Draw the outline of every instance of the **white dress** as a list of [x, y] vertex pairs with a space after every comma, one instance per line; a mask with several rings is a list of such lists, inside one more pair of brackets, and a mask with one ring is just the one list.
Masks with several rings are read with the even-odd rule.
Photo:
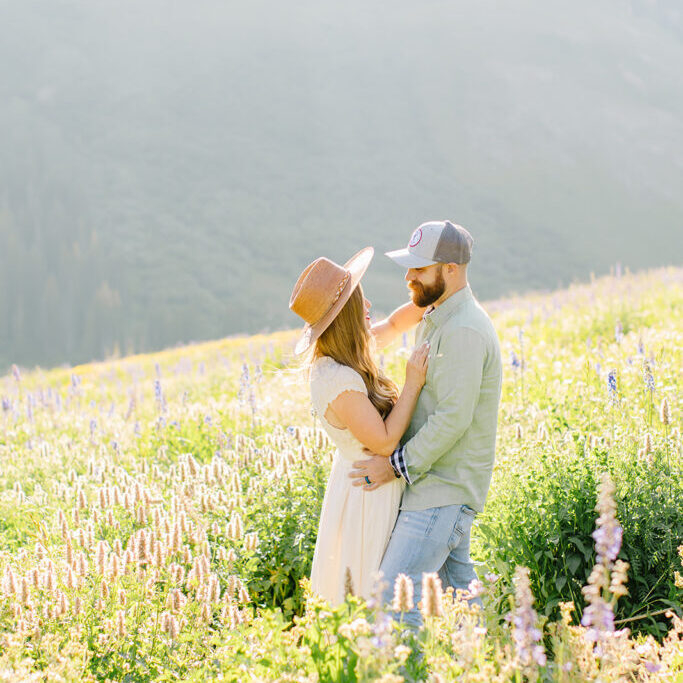
[[396, 520], [404, 485], [403, 479], [398, 479], [369, 492], [353, 485], [349, 475], [354, 461], [364, 458], [363, 445], [346, 429], [339, 429], [328, 423], [325, 416], [328, 406], [338, 395], [348, 390], [358, 391], [368, 395], [362, 376], [351, 368], [338, 363], [329, 357], [321, 357], [314, 362], [310, 376], [312, 402], [324, 429], [337, 446], [323, 502], [311, 574], [312, 590], [335, 605], [344, 601], [346, 568], [350, 570], [354, 594], [367, 598], [372, 595], [377, 572]]

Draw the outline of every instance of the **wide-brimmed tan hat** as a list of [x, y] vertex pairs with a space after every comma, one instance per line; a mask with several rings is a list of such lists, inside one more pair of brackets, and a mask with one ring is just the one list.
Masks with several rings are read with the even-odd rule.
[[304, 353], [320, 336], [329, 326], [349, 299], [368, 267], [374, 255], [374, 248], [366, 247], [353, 256], [343, 267], [324, 257], [319, 258], [306, 267], [296, 282], [289, 303], [289, 308], [306, 322], [302, 335], [295, 347], [295, 354]]

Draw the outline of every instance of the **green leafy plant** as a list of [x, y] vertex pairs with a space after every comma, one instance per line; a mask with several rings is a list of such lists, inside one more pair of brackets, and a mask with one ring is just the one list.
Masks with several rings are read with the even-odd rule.
[[274, 480], [267, 489], [267, 493], [252, 504], [248, 514], [250, 530], [257, 533], [259, 540], [258, 548], [246, 561], [243, 574], [248, 577], [248, 589], [258, 605], [281, 608], [286, 618], [303, 612], [303, 591], [299, 581], [309, 576], [316, 539], [321, 505], [329, 468], [318, 460], [304, 471], [299, 471], [289, 479]]
[[674, 584], [674, 571], [677, 560], [677, 548], [683, 537], [683, 518], [679, 512], [683, 487], [680, 467], [671, 466], [661, 452], [654, 453], [650, 464], [631, 458], [610, 458], [606, 452], [564, 454], [560, 460], [551, 451], [544, 451], [533, 470], [509, 476], [493, 498], [478, 528], [484, 539], [489, 561], [510, 582], [516, 565], [529, 566], [532, 587], [545, 615], [556, 620], [559, 614], [559, 603], [573, 601], [580, 617], [583, 601], [581, 592], [595, 563], [593, 532], [595, 525], [596, 483], [602, 470], [611, 471], [617, 485], [618, 517], [623, 528], [623, 544], [619, 557], [630, 564], [628, 587], [629, 594], [621, 599], [616, 619], [633, 630], [661, 637], [668, 628], [667, 610], [677, 606], [676, 598], [680, 593]]

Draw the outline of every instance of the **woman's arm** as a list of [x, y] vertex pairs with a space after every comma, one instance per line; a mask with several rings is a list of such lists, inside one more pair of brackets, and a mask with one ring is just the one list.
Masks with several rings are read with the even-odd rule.
[[425, 343], [413, 350], [406, 367], [406, 381], [399, 397], [389, 415], [383, 420], [375, 407], [367, 396], [357, 391], [345, 391], [335, 398], [329, 405], [325, 416], [328, 421], [338, 427], [340, 422], [347, 429], [365, 446], [375, 453], [388, 456], [392, 454], [408, 426], [419, 395], [425, 380], [428, 363], [429, 343]]
[[383, 320], [372, 325], [371, 331], [375, 338], [377, 347], [380, 349], [385, 347], [395, 340], [399, 334], [407, 331], [419, 323], [426, 309], [418, 307], [410, 301], [395, 310], [392, 314]]

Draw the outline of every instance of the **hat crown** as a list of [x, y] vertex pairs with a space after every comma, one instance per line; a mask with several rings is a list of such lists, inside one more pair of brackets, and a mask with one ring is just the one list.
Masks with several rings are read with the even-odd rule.
[[296, 283], [289, 302], [289, 308], [310, 325], [314, 325], [326, 315], [338, 300], [350, 277], [350, 271], [324, 257], [317, 259], [304, 270]]

